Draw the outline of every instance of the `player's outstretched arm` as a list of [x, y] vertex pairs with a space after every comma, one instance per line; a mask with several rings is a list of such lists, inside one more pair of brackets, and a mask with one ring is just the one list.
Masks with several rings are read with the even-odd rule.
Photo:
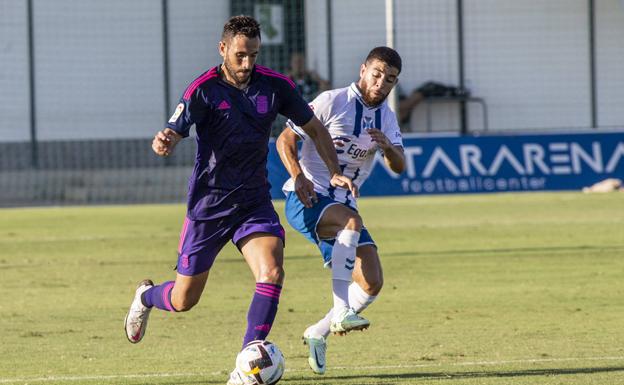
[[300, 139], [293, 131], [286, 127], [277, 139], [276, 146], [279, 155], [288, 172], [294, 181], [294, 190], [298, 197], [305, 207], [310, 208], [317, 200], [316, 193], [312, 182], [306, 177], [301, 168], [298, 157], [297, 141]]
[[398, 174], [402, 173], [405, 169], [405, 158], [402, 146], [393, 145], [384, 133], [380, 130], [376, 128], [372, 128], [367, 130], [373, 141], [376, 142], [379, 147], [383, 152], [385, 162], [391, 170]]
[[155, 153], [161, 156], [169, 156], [172, 152], [174, 148], [177, 144], [182, 138], [182, 136], [170, 128], [166, 128], [156, 133], [152, 143], [152, 148]]
[[349, 189], [354, 197], [359, 197], [359, 191], [357, 185], [354, 184], [351, 179], [343, 175], [339, 167], [337, 155], [330, 134], [320, 121], [314, 116], [310, 121], [301, 127], [312, 140], [314, 141], [317, 152], [327, 166], [331, 176], [330, 183], [335, 187]]

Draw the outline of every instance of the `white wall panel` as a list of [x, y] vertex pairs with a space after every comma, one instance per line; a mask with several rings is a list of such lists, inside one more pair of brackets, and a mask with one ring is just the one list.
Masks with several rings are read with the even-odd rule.
[[386, 41], [385, 34], [385, 2], [378, 0], [343, 0], [332, 2], [333, 39], [334, 75], [334, 87], [345, 87], [359, 78], [359, 69], [370, 50], [376, 46], [385, 45]]
[[596, 32], [596, 63], [597, 85], [597, 120], [598, 126], [611, 126], [624, 127], [624, 1], [618, 0], [599, 0], [595, 2]]
[[229, 0], [213, 0], [209, 1], [201, 0], [169, 0], [169, 37], [170, 71], [170, 109], [172, 113], [185, 88], [198, 76], [212, 67], [221, 63], [222, 59], [218, 52], [218, 43], [221, 37], [223, 26], [229, 17]]
[[327, 9], [325, 1], [311, 0], [307, 0], [305, 3], [306, 43], [306, 61], [308, 68], [315, 70], [322, 78], [329, 79], [328, 42]]
[[490, 126], [495, 129], [538, 129], [543, 128], [590, 127], [590, 105], [587, 0], [466, 0], [465, 5], [466, 78], [476, 94], [486, 98], [490, 108]]
[[163, 83], [161, 15], [160, 2], [148, 0], [116, 0], [100, 1], [64, 0], [47, 1], [35, 0], [34, 5], [36, 78], [37, 92], [36, 96], [38, 135], [41, 140], [113, 138], [124, 138], [152, 136], [155, 130], [161, 127], [163, 118]]
[[[459, 80], [458, 59], [456, 0], [396, 0], [395, 5], [396, 35], [396, 49], [401, 54], [403, 61], [403, 68], [400, 78], [400, 86], [403, 93], [408, 94], [422, 83], [430, 80], [451, 85], [458, 85]], [[429, 106], [422, 104], [413, 110], [409, 126], [411, 131], [422, 132], [427, 131], [427, 116], [429, 112], [432, 131], [459, 131], [459, 112], [457, 103], [442, 103]]]
[[0, 0], [0, 138], [0, 142], [19, 141], [26, 141], [30, 140], [29, 80], [26, 0]]

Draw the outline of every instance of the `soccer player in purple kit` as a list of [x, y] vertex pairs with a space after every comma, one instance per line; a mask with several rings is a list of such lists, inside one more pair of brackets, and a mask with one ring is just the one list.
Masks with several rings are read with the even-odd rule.
[[[155, 285], [149, 280], [142, 281], [136, 290], [135, 296], [125, 320], [125, 330], [129, 342], [138, 343], [143, 338], [152, 307], [171, 312], [188, 311], [198, 302], [208, 278], [209, 271], [219, 251], [230, 240], [237, 246], [255, 276], [256, 288], [247, 315], [247, 327], [242, 346], [253, 340], [264, 340], [269, 333], [276, 315], [284, 277], [283, 263], [284, 231], [271, 202], [266, 167], [270, 129], [277, 113], [281, 113], [303, 129], [314, 142], [319, 153], [332, 175], [331, 184], [338, 188], [348, 189], [357, 197], [357, 186], [341, 173], [331, 137], [296, 90], [293, 82], [285, 76], [255, 63], [261, 44], [260, 27], [256, 20], [247, 16], [233, 16], [224, 26], [219, 48], [223, 63], [202, 74], [188, 86], [166, 127], [155, 135], [151, 146], [159, 156], [168, 156], [181, 139], [188, 136], [191, 126], [195, 123], [198, 145], [195, 166], [189, 182], [188, 207], [178, 249], [177, 274], [175, 280]], [[241, 384], [242, 380], [234, 369], [227, 384]]]

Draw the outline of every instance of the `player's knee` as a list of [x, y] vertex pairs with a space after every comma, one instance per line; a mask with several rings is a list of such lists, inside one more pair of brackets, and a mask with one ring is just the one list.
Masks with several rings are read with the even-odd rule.
[[363, 223], [362, 219], [360, 215], [356, 213], [352, 213], [354, 214], [350, 215], [345, 224], [345, 229], [353, 230], [359, 232], [361, 231], [363, 224]]
[[270, 283], [275, 284], [279, 284], [281, 285], [284, 279], [285, 275], [284, 269], [280, 266], [273, 266], [273, 267], [261, 269], [259, 276], [257, 278], [257, 282]]

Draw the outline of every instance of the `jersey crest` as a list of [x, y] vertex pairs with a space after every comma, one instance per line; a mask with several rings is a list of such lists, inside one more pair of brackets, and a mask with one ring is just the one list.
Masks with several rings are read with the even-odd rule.
[[268, 112], [269, 108], [268, 97], [265, 95], [258, 95], [256, 101], [256, 108], [258, 113], [261, 114], [265, 114]]

